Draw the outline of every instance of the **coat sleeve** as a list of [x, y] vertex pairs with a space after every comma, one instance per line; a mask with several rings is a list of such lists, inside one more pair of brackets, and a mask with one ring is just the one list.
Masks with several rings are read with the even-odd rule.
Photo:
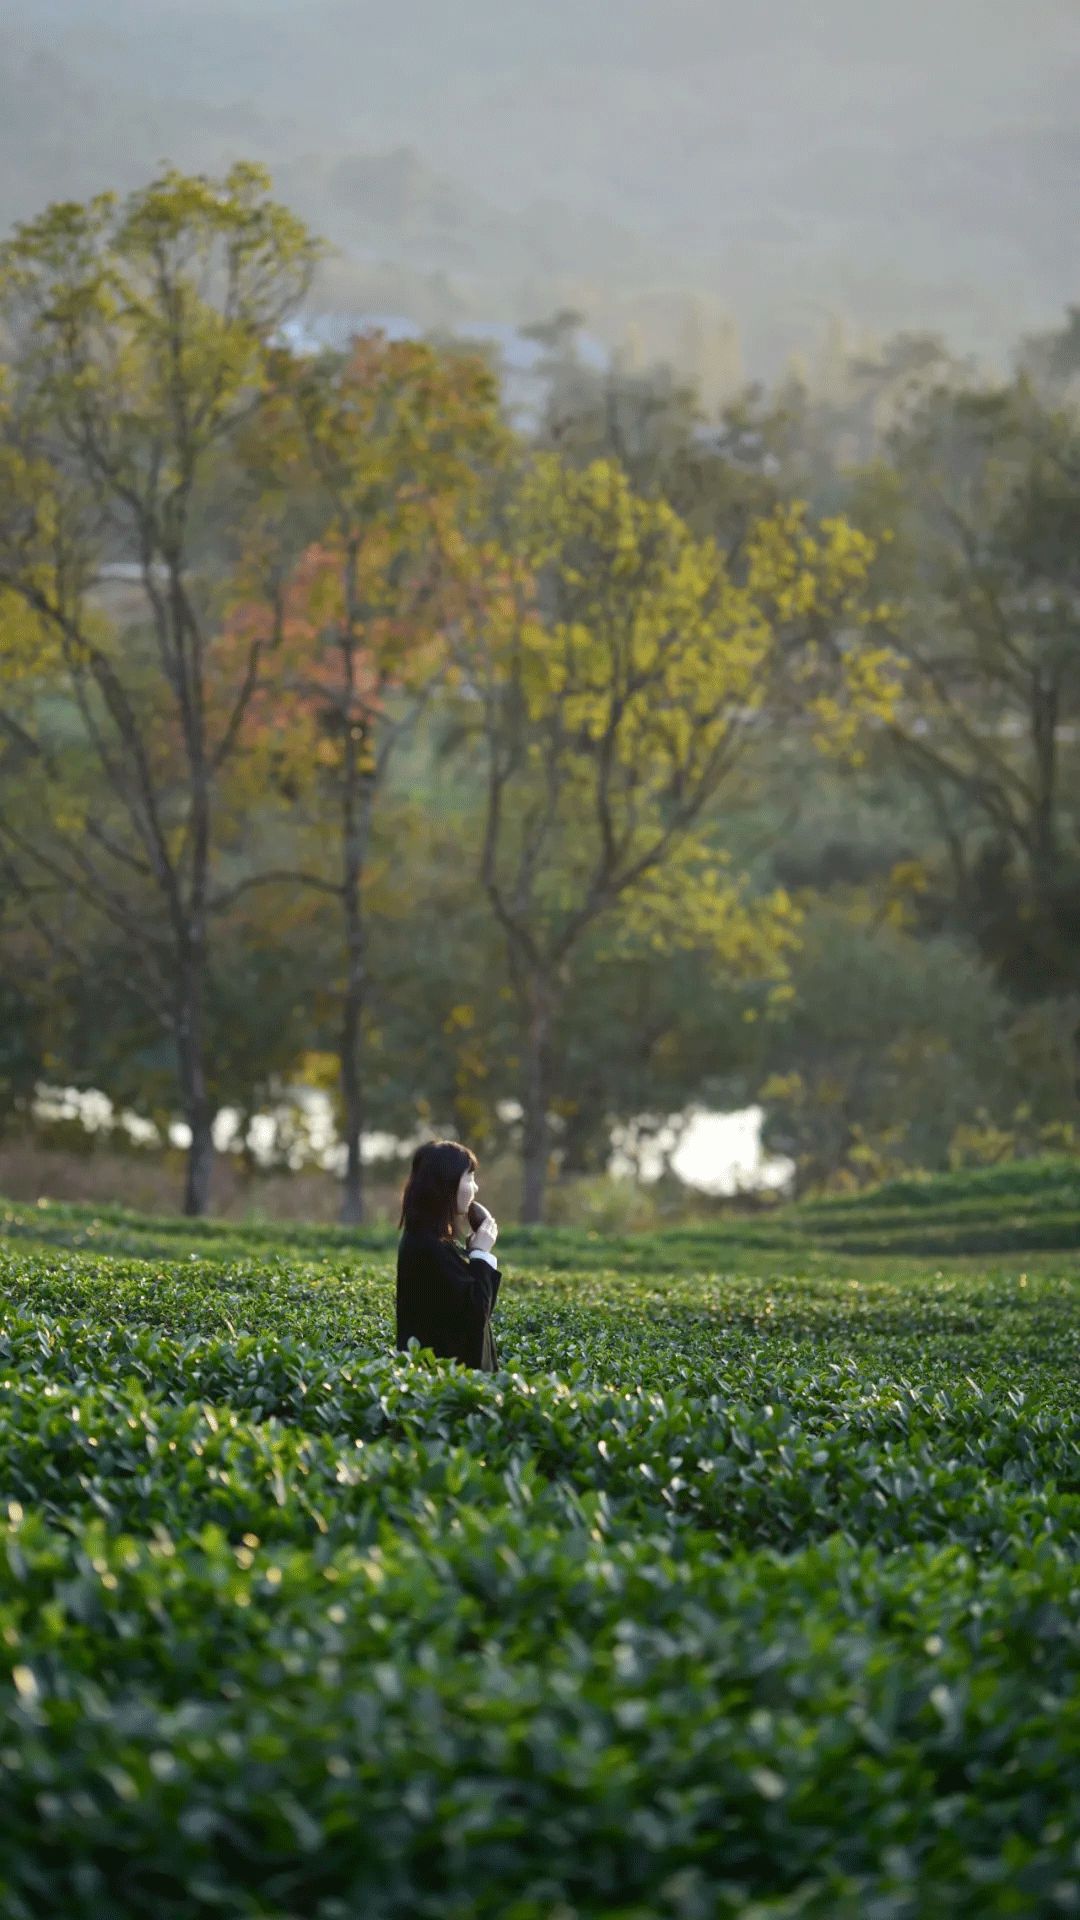
[[490, 1296], [490, 1303], [493, 1308], [497, 1299], [502, 1277], [500, 1269], [496, 1266], [493, 1270], [489, 1268]]
[[497, 1298], [502, 1276], [498, 1264], [497, 1259], [493, 1252], [475, 1249], [469, 1251], [468, 1256], [471, 1264], [479, 1260], [488, 1268], [491, 1285], [491, 1304], [493, 1307]]
[[501, 1275], [482, 1258], [469, 1259], [458, 1249], [448, 1242], [443, 1242], [437, 1250], [441, 1279], [455, 1304], [456, 1315], [468, 1324], [478, 1339], [482, 1339], [484, 1325], [497, 1294]]

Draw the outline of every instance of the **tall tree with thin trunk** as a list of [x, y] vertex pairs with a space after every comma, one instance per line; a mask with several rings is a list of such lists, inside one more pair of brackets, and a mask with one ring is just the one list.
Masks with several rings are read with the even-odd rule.
[[722, 794], [731, 791], [749, 742], [775, 713], [799, 714], [826, 746], [850, 744], [863, 712], [890, 710], [894, 690], [887, 653], [867, 641], [862, 598], [871, 544], [841, 520], [810, 531], [796, 508], [759, 523], [746, 544], [746, 579], [733, 580], [715, 544], [697, 539], [664, 501], [636, 496], [621, 468], [605, 461], [576, 472], [543, 455], [529, 464], [496, 510], [497, 549], [484, 565], [485, 592], [461, 641], [470, 681], [481, 697], [473, 730], [488, 773], [479, 874], [506, 945], [519, 1016], [524, 1168], [523, 1219], [541, 1220], [551, 1155], [550, 1104], [555, 1016], [572, 988], [574, 962], [586, 932], [598, 921], [629, 917], [655, 941], [706, 940], [738, 971], [768, 970], [791, 935], [791, 908], [783, 895], [755, 903], [702, 833]]
[[478, 356], [445, 353], [414, 339], [392, 342], [376, 334], [355, 339], [346, 355], [327, 354], [306, 360], [279, 356], [274, 420], [267, 436], [253, 435], [248, 458], [255, 489], [248, 569], [250, 596], [236, 613], [236, 630], [249, 645], [284, 636], [276, 732], [289, 746], [292, 863], [241, 877], [225, 898], [253, 885], [310, 886], [333, 896], [339, 910], [342, 942], [339, 1041], [341, 1114], [345, 1154], [342, 1220], [354, 1224], [363, 1219], [364, 1024], [369, 998], [368, 882], [376, 809], [400, 743], [413, 731], [449, 663], [445, 637], [472, 565], [466, 532], [482, 497], [483, 480], [503, 445], [495, 378]]
[[0, 730], [24, 754], [36, 807], [0, 818], [0, 847], [9, 871], [30, 878], [42, 937], [78, 953], [70, 906], [107, 919], [129, 942], [132, 987], [174, 1046], [181, 1107], [191, 1135], [183, 1207], [203, 1214], [211, 1193], [213, 1101], [205, 1041], [216, 800], [240, 741], [263, 667], [264, 641], [254, 638], [242, 657], [223, 638], [215, 590], [199, 569], [199, 521], [214, 468], [263, 402], [269, 350], [305, 293], [319, 249], [298, 219], [274, 202], [263, 170], [239, 164], [221, 182], [169, 171], [122, 203], [104, 194], [83, 205], [58, 203], [0, 248], [0, 315], [7, 360], [0, 406], [0, 586], [22, 615], [0, 684]]
[[893, 717], [891, 735], [902, 765], [926, 795], [948, 852], [957, 900], [1009, 982], [1026, 992], [1075, 991], [1080, 984], [1076, 932], [1080, 902], [1080, 436], [1075, 413], [1044, 402], [1025, 377], [995, 391], [940, 392], [916, 413], [893, 445], [895, 471], [876, 480], [899, 538], [884, 557], [890, 572], [892, 644], [905, 664], [906, 698]]

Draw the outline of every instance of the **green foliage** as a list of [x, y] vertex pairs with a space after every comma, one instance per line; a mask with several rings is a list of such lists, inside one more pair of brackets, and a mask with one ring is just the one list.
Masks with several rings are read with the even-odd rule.
[[0, 982], [0, 1128], [4, 1132], [25, 1112], [42, 1071], [45, 1037], [38, 1010], [17, 981], [8, 979]]
[[420, 1916], [818, 1920], [1070, 1913], [1080, 1898], [1071, 1811], [1079, 1788], [1080, 1345], [1075, 1284], [1064, 1261], [1025, 1253], [1023, 1269], [852, 1257], [853, 1236], [949, 1226], [959, 1239], [1008, 1222], [1080, 1215], [1075, 1162], [966, 1173], [635, 1242], [567, 1231], [517, 1236], [500, 1299], [502, 1371], [493, 1377], [392, 1348], [392, 1235], [213, 1227], [62, 1207], [5, 1209], [0, 1259], [0, 1903], [11, 1918], [224, 1914], [396, 1920]]
[[767, 1111], [767, 1143], [794, 1157], [804, 1187], [844, 1178], [862, 1185], [876, 1173], [875, 1157], [918, 1167], [944, 1164], [955, 1132], [982, 1108], [1002, 1112], [1013, 1083], [1006, 1043], [1015, 1013], [985, 964], [953, 938], [915, 939], [903, 924], [907, 896], [899, 883], [877, 908], [857, 889], [842, 903], [807, 902], [799, 950], [791, 963], [791, 998], [771, 1007], [760, 1036], [762, 1061], [774, 1071], [757, 1089]]
[[[346, 1212], [361, 1215], [361, 1132], [453, 1131], [491, 1156], [511, 1146], [526, 1168], [524, 1211], [539, 1219], [551, 1174], [603, 1178], [613, 1124], [697, 1106], [744, 1107], [767, 1081], [770, 1140], [796, 1157], [803, 1186], [869, 1182], [901, 1168], [1069, 1145], [1077, 1130], [1077, 511], [1076, 323], [1025, 343], [1016, 380], [988, 386], [932, 335], [904, 334], [857, 358], [834, 327], [812, 393], [794, 370], [771, 394], [727, 378], [715, 417], [669, 370], [586, 367], [570, 309], [530, 331], [547, 352], [548, 404], [528, 445], [503, 425], [492, 368], [463, 346], [369, 335], [315, 355], [283, 343], [323, 248], [255, 166], [237, 163], [216, 180], [167, 168], [136, 192], [50, 206], [0, 245], [0, 822], [1, 970], [21, 985], [0, 998], [0, 1093], [24, 1112], [38, 1077], [97, 1087], [162, 1124], [180, 1107], [192, 1132], [187, 1203], [207, 1208], [215, 1110], [253, 1111], [294, 1080], [333, 1089], [348, 1158]], [[606, 1224], [624, 1197], [603, 1186], [594, 1199]]]
[[909, 779], [923, 788], [937, 822], [958, 915], [1011, 992], [1027, 997], [1076, 991], [1076, 932], [1080, 881], [1076, 858], [1076, 720], [1080, 707], [1076, 534], [1080, 503], [1080, 433], [1075, 410], [1045, 400], [1025, 377], [997, 387], [939, 388], [925, 396], [892, 440], [892, 472], [874, 476], [853, 509], [860, 523], [875, 524], [882, 512], [899, 536], [885, 562], [880, 586], [894, 603], [887, 620], [903, 664], [908, 699], [893, 725], [893, 743]]
[[[852, 1196], [825, 1196], [748, 1216], [717, 1202], [715, 1223], [624, 1235], [570, 1227], [514, 1228], [515, 1262], [554, 1273], [584, 1274], [649, 1271], [694, 1278], [723, 1258], [725, 1274], [763, 1259], [788, 1263], [784, 1269], [803, 1277], [825, 1260], [831, 1272], [845, 1253], [978, 1254], [1039, 1246], [1066, 1251], [1079, 1245], [1080, 1160], [1065, 1155], [939, 1175], [914, 1174], [885, 1182]], [[385, 1261], [396, 1241], [386, 1228], [355, 1229], [285, 1223], [241, 1226], [231, 1222], [193, 1224], [182, 1218], [148, 1219], [116, 1206], [95, 1208], [40, 1201], [35, 1205], [8, 1203], [0, 1217], [5, 1235], [56, 1247], [161, 1260], [211, 1259], [216, 1263], [271, 1263], [276, 1257], [336, 1261], [341, 1279], [359, 1256]]]

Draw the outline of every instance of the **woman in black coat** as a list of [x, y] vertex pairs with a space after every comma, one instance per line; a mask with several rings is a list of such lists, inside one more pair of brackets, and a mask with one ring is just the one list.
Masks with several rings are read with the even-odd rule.
[[[396, 1347], [404, 1352], [411, 1337], [436, 1354], [485, 1371], [496, 1371], [498, 1360], [490, 1319], [502, 1278], [493, 1249], [499, 1230], [493, 1216], [477, 1202], [476, 1155], [456, 1141], [434, 1141], [417, 1148], [403, 1193], [397, 1263], [396, 1314]], [[457, 1232], [466, 1240], [463, 1247], [455, 1236]]]

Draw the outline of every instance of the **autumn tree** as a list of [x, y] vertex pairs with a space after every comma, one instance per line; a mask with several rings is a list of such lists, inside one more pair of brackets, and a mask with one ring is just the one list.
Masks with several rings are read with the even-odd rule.
[[291, 801], [291, 860], [243, 875], [221, 895], [223, 901], [254, 885], [317, 890], [334, 901], [339, 917], [342, 955], [338, 1037], [345, 1165], [342, 1218], [353, 1223], [363, 1218], [364, 1018], [370, 983], [367, 892], [377, 805], [401, 745], [413, 731], [448, 663], [445, 640], [472, 563], [465, 535], [479, 503], [482, 476], [502, 445], [495, 381], [484, 361], [412, 340], [392, 342], [375, 334], [355, 339], [346, 356], [279, 357], [273, 414], [267, 434], [254, 437], [248, 453], [257, 488], [245, 567], [250, 589], [232, 624], [243, 646], [280, 647], [280, 669], [267, 706], [274, 746], [287, 768], [283, 789]]
[[174, 1050], [181, 1105], [191, 1136], [183, 1206], [204, 1213], [211, 1185], [213, 1104], [205, 1039], [216, 807], [260, 680], [264, 642], [254, 635], [242, 653], [224, 640], [216, 584], [200, 570], [197, 529], [213, 471], [262, 402], [269, 351], [306, 290], [318, 248], [299, 221], [272, 200], [263, 170], [238, 164], [220, 182], [170, 171], [122, 202], [106, 193], [83, 205], [61, 203], [19, 229], [0, 251], [0, 314], [7, 359], [0, 411], [0, 581], [10, 608], [0, 690], [0, 726], [10, 749], [22, 755], [24, 805], [0, 818], [0, 845], [7, 868], [33, 893], [41, 935], [78, 965], [80, 916], [102, 917], [128, 944], [130, 989]]
[[620, 468], [604, 461], [574, 472], [548, 454], [529, 463], [496, 514], [503, 569], [493, 553], [486, 569], [487, 593], [463, 651], [479, 699], [475, 731], [488, 774], [479, 871], [495, 919], [503, 933], [520, 1020], [524, 1125], [524, 1219], [541, 1219], [550, 1148], [551, 1051], [558, 1007], [572, 987], [574, 956], [595, 921], [620, 913], [660, 944], [708, 940], [734, 969], [767, 970], [790, 936], [792, 915], [783, 894], [755, 902], [701, 832], [706, 816], [730, 786], [750, 739], [769, 719], [798, 711], [824, 745], [851, 744], [865, 711], [888, 712], [895, 693], [888, 653], [865, 640], [862, 594], [871, 555], [870, 542], [841, 521], [811, 531], [796, 508], [762, 521], [747, 546], [745, 581], [735, 581], [713, 542], [696, 539], [667, 503], [636, 496]]

